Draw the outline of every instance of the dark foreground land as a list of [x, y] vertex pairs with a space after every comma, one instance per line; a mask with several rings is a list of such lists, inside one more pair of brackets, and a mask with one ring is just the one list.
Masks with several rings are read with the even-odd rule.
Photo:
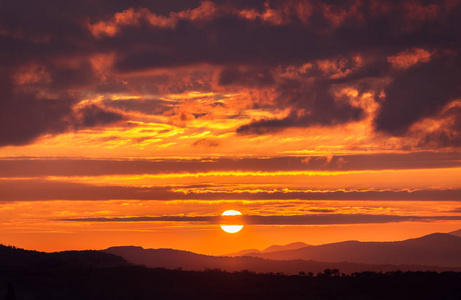
[[217, 270], [199, 271], [187, 271], [160, 269], [154, 269], [138, 266], [103, 267], [99, 268], [87, 267], [81, 268], [57, 266], [40, 270], [36, 268], [7, 266], [0, 268], [0, 299], [45, 299], [49, 300], [66, 299], [112, 299], [223, 299], [285, 299], [461, 299], [461, 273], [449, 272], [440, 273], [430, 272], [394, 272], [382, 274], [370, 272], [347, 275], [331, 275], [327, 272], [312, 276], [291, 276], [272, 274], [258, 274], [246, 271], [230, 273]]
[[95, 300], [194, 299], [355, 299], [461, 299], [461, 272], [389, 272], [385, 273], [365, 272], [345, 275], [336, 269], [327, 269], [314, 275], [307, 270], [299, 275], [264, 274], [247, 271], [235, 272], [224, 272], [217, 269], [201, 271], [184, 271], [132, 265], [120, 256], [99, 251], [68, 251], [52, 253], [38, 252], [0, 245], [0, 300]]

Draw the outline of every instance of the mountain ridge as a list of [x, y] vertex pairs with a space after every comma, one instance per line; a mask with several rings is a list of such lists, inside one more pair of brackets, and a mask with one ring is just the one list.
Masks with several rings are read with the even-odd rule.
[[[221, 269], [227, 271], [240, 271], [245, 269], [261, 273], [276, 272], [281, 272], [289, 274], [295, 274], [301, 271], [316, 273], [328, 268], [335, 268], [347, 273], [368, 271], [383, 272], [399, 270], [406, 271], [461, 271], [461, 238], [447, 234], [437, 233], [417, 238], [394, 242], [370, 242], [348, 241], [334, 243], [317, 246], [309, 246], [292, 250], [257, 253], [258, 257], [248, 255], [232, 257], [228, 256], [213, 256], [194, 253], [189, 251], [169, 249], [145, 249], [141, 247], [131, 246], [124, 247], [122, 246], [109, 248], [103, 251], [121, 256], [131, 263], [151, 267], [160, 267], [170, 269], [199, 270], [210, 269]], [[444, 261], [446, 264], [442, 266], [435, 264], [429, 259], [414, 263], [409, 262], [412, 255], [416, 254], [420, 247], [424, 246], [429, 258], [434, 255], [434, 250], [441, 250], [440, 256], [435, 254], [435, 258], [445, 257], [449, 251], [443, 247], [451, 246], [454, 242], [457, 246], [448, 257], [449, 259], [458, 258], [459, 264], [450, 265]], [[296, 254], [311, 249], [320, 249], [327, 259], [323, 260], [296, 256], [286, 256], [281, 259], [273, 259], [281, 254]], [[354, 251], [369, 259], [361, 261], [343, 259], [333, 256], [342, 251], [338, 247], [348, 251]], [[395, 263], [373, 263], [374, 256], [391, 258], [395, 256], [399, 256]], [[365, 245], [367, 249], [371, 247], [375, 252], [364, 253], [358, 250]], [[401, 258], [397, 252], [386, 253], [389, 249], [389, 245], [400, 251]]]
[[[232, 272], [246, 270], [253, 271], [259, 273], [274, 273], [297, 274], [302, 271], [316, 273], [321, 272], [326, 269], [338, 269], [347, 274], [367, 271], [384, 272], [400, 270], [403, 271], [435, 271], [439, 272], [448, 271], [461, 271], [461, 268], [456, 268], [422, 265], [391, 265], [389, 264], [377, 265], [349, 262], [325, 262], [309, 260], [287, 260], [281, 261], [247, 256], [237, 257], [215, 256], [200, 254], [182, 250], [168, 249], [163, 248], [159, 249], [144, 249], [141, 247], [111, 247], [103, 251], [117, 255], [124, 258], [131, 263], [137, 265], [143, 265], [150, 268], [155, 268], [178, 269], [192, 271], [200, 271], [208, 269], [219, 269], [225, 271]], [[137, 250], [132, 252], [129, 250]]]
[[224, 256], [241, 256], [245, 255], [249, 253], [264, 253], [277, 251], [286, 250], [291, 250], [298, 249], [304, 247], [311, 246], [307, 244], [302, 242], [294, 242], [284, 245], [272, 245], [262, 250], [256, 249], [247, 249], [236, 252], [223, 255]]
[[447, 233], [434, 233], [425, 236], [401, 241], [383, 242], [370, 242], [346, 241], [313, 246], [305, 247], [297, 249], [271, 252], [267, 253], [248, 253], [247, 256], [251, 256], [276, 260], [291, 260], [295, 259], [336, 262], [348, 261], [352, 262], [374, 264], [400, 264], [433, 265], [451, 267], [461, 267], [461, 238]]

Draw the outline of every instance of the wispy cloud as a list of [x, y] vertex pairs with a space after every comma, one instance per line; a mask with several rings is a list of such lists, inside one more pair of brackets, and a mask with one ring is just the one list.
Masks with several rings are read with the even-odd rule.
[[[307, 215], [294, 215], [290, 216], [274, 215], [250, 215], [244, 216], [235, 223], [238, 224], [241, 222], [246, 225], [329, 225], [352, 224], [370, 224], [381, 223], [404, 222], [429, 222], [453, 220], [461, 220], [461, 216], [411, 216], [389, 215], [347, 214], [311, 214]], [[103, 217], [73, 218], [59, 219], [59, 221], [82, 222], [183, 222], [200, 223], [219, 224], [223, 221], [221, 216], [161, 216], [157, 217], [145, 216], [136, 217], [130, 216], [128, 217]]]
[[461, 201], [461, 190], [457, 189], [425, 190], [417, 190], [413, 191], [403, 190], [398, 191], [380, 190], [286, 190], [264, 190], [222, 191], [204, 190], [184, 192], [182, 190], [176, 191], [176, 187], [167, 186], [155, 187], [120, 186], [102, 186], [80, 183], [37, 180], [29, 180], [7, 180], [0, 181], [0, 196], [2, 201], [25, 201], [48, 200], [119, 200], [123, 199], [132, 200], [155, 200], [159, 201], [178, 200], [291, 200], [295, 199], [302, 200], [377, 200], [400, 201], [404, 200], [427, 201], [433, 200], [456, 201]]

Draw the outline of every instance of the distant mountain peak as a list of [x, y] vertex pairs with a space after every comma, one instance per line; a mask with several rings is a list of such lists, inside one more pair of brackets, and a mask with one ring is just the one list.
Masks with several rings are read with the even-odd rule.
[[311, 246], [307, 244], [302, 242], [294, 242], [284, 245], [273, 245], [268, 247], [263, 250], [255, 249], [247, 249], [237, 252], [224, 255], [227, 256], [250, 256], [253, 254], [267, 253], [272, 252], [289, 250], [293, 250], [301, 248]]
[[460, 230], [456, 230], [456, 231], [449, 232], [449, 234], [459, 237], [461, 237], [461, 228]]
[[139, 246], [114, 246], [110, 247], [104, 250], [108, 250], [123, 249], [129, 249], [136, 250], [134, 249], [141, 250], [146, 250], [143, 247]]
[[286, 250], [292, 250], [310, 246], [310, 245], [307, 244], [302, 242], [293, 242], [295, 243], [291, 243], [284, 245], [273, 245], [263, 250], [264, 253], [277, 251]]

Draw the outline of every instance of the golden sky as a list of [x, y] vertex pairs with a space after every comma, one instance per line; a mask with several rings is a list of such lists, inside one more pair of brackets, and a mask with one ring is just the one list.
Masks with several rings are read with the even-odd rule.
[[[339, 3], [309, 0], [275, 1], [172, 1], [168, 4], [142, 0], [112, 3], [103, 1], [54, 3], [41, 6], [27, 0], [28, 4], [0, 3], [0, 243], [36, 250], [101, 249], [118, 245], [136, 245], [148, 248], [175, 248], [210, 254], [225, 254], [248, 248], [262, 249], [271, 245], [298, 242], [317, 244], [347, 240], [400, 240], [437, 232], [448, 232], [461, 229], [461, 60], [459, 56], [461, 4], [456, 0], [436, 1], [346, 1]], [[229, 208], [243, 212], [244, 229], [232, 235], [219, 228], [221, 213]]]

